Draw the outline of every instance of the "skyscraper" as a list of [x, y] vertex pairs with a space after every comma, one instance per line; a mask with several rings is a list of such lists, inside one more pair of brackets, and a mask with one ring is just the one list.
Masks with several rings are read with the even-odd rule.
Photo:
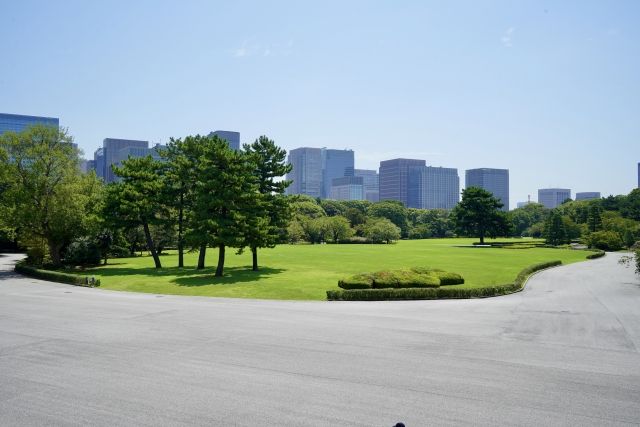
[[215, 135], [222, 139], [227, 141], [229, 147], [237, 151], [240, 150], [240, 132], [231, 131], [217, 130], [210, 133], [210, 135]]
[[334, 178], [339, 178], [347, 176], [353, 176], [354, 172], [354, 152], [351, 150], [344, 150], [330, 149], [322, 148], [322, 167], [323, 191], [321, 197], [326, 198], [330, 198], [331, 192], [332, 182]]
[[577, 192], [575, 196], [575, 201], [586, 200], [598, 199], [602, 196], [600, 192]]
[[336, 200], [364, 200], [363, 181], [363, 177], [348, 176], [337, 178], [332, 179], [332, 185], [329, 199], [330, 198]]
[[402, 202], [406, 207], [408, 202], [408, 170], [412, 167], [426, 166], [426, 160], [406, 159], [393, 159], [380, 162], [379, 175], [379, 200], [396, 200]]
[[0, 134], [9, 131], [20, 132], [29, 126], [37, 124], [43, 124], [49, 126], [59, 127], [59, 118], [33, 116], [12, 114], [0, 113]]
[[471, 169], [466, 171], [465, 178], [465, 188], [478, 187], [486, 190], [492, 193], [494, 197], [501, 201], [503, 204], [502, 211], [509, 211], [509, 173], [508, 169], [477, 168], [478, 169]]
[[567, 199], [571, 198], [571, 189], [553, 188], [547, 189], [538, 189], [538, 203], [542, 204], [547, 208], [551, 209], [555, 208], [563, 203]]
[[377, 170], [354, 169], [354, 176], [363, 178], [363, 182], [364, 200], [375, 202], [379, 201], [379, 176]]
[[287, 189], [287, 194], [305, 194], [317, 198], [322, 196], [323, 188], [322, 149], [318, 148], [302, 147], [289, 151], [288, 158], [288, 163], [292, 165], [292, 170], [287, 175], [287, 180], [291, 180], [292, 184]]
[[638, 177], [638, 188], [640, 188], [640, 162], [638, 162], [637, 169], [638, 169], [637, 173]]
[[103, 178], [106, 183], [114, 182], [116, 177], [111, 167], [120, 163], [123, 159], [120, 150], [132, 148], [141, 148], [148, 149], [148, 141], [109, 138], [105, 138], [103, 141], [103, 151], [104, 161]]
[[420, 209], [453, 209], [459, 201], [459, 178], [457, 169], [453, 168], [448, 168], [427, 166], [409, 167], [408, 180], [408, 199], [407, 206]]

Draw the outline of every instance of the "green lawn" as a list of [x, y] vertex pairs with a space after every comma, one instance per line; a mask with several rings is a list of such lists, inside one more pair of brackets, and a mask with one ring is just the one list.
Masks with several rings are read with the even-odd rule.
[[199, 271], [195, 269], [197, 253], [185, 254], [186, 269], [177, 269], [177, 255], [173, 253], [162, 256], [163, 269], [155, 270], [151, 256], [112, 259], [107, 266], [92, 269], [87, 271], [101, 280], [101, 287], [107, 289], [152, 293], [247, 298], [305, 300], [325, 300], [326, 290], [337, 289], [337, 280], [346, 275], [388, 269], [399, 269], [417, 266], [428, 266], [462, 274], [466, 281], [463, 287], [480, 287], [484, 285], [510, 283], [522, 268], [535, 263], [559, 259], [566, 263], [583, 261], [588, 253], [583, 251], [543, 248], [525, 249], [472, 248], [454, 247], [471, 243], [475, 239], [432, 239], [424, 240], [401, 241], [391, 245], [282, 245], [272, 249], [264, 249], [259, 252], [260, 272], [251, 271], [251, 255], [249, 251], [239, 256], [228, 250], [224, 278], [213, 277], [218, 250], [210, 249], [207, 253], [207, 269]]

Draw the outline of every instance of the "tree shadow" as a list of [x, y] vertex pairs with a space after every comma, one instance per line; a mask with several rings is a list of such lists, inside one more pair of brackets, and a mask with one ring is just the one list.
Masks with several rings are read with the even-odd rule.
[[93, 273], [98, 274], [102, 277], [131, 276], [145, 276], [152, 280], [153, 278], [170, 277], [174, 277], [168, 281], [177, 284], [180, 286], [193, 286], [222, 285], [253, 282], [257, 281], [265, 277], [281, 273], [287, 270], [278, 268], [261, 267], [259, 271], [252, 271], [251, 266], [228, 267], [224, 269], [224, 277], [215, 277], [215, 267], [211, 267], [200, 270], [190, 267], [183, 268], [175, 267], [170, 267], [158, 269], [151, 267], [142, 268], [138, 267], [111, 267], [118, 264], [112, 264], [107, 268], [97, 268], [86, 270], [85, 273], [89, 274]]

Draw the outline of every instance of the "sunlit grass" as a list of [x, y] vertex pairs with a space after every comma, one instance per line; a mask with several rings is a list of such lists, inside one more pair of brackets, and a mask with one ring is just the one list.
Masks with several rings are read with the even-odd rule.
[[110, 260], [109, 265], [91, 270], [90, 273], [101, 279], [101, 287], [107, 289], [168, 294], [270, 299], [321, 300], [326, 298], [326, 290], [337, 289], [337, 281], [344, 276], [362, 272], [370, 272], [387, 269], [399, 269], [417, 266], [428, 266], [462, 274], [466, 281], [463, 287], [478, 287], [512, 282], [520, 270], [531, 264], [558, 259], [565, 263], [584, 261], [588, 252], [565, 249], [538, 248], [528, 249], [511, 249], [455, 247], [459, 245], [469, 245], [475, 239], [432, 239], [424, 240], [401, 241], [391, 245], [282, 245], [272, 249], [263, 249], [259, 251], [260, 271], [256, 272], [251, 271], [251, 252], [236, 255], [228, 250], [224, 277], [218, 279], [213, 275], [218, 251], [210, 248], [207, 253], [207, 269], [196, 270], [197, 253], [190, 253], [185, 256], [185, 269], [177, 268], [177, 256], [175, 251], [161, 257], [164, 268], [157, 270], [153, 267], [153, 260], [148, 256]]

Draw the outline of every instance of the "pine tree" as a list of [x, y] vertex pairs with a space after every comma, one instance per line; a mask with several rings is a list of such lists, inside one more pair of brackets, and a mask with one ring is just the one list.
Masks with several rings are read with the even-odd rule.
[[545, 232], [544, 234], [547, 245], [548, 244], [556, 246], [561, 244], [566, 243], [567, 239], [566, 231], [562, 217], [558, 211], [552, 210], [549, 215], [545, 224]]

